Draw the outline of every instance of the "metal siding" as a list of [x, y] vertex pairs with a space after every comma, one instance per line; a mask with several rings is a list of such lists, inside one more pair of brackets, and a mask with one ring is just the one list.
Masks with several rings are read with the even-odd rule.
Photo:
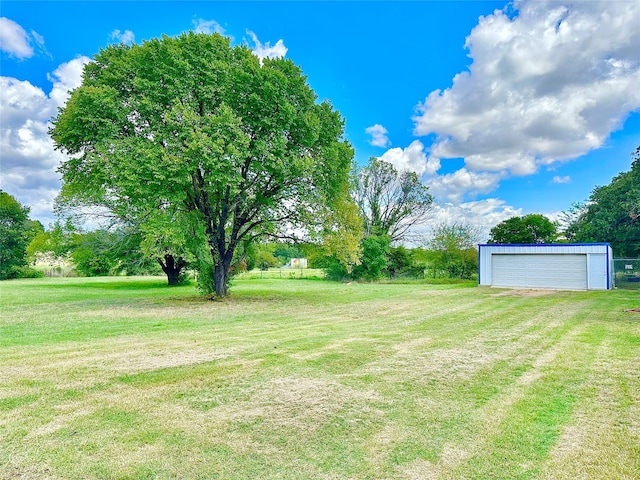
[[542, 288], [586, 290], [588, 285], [587, 274], [587, 256], [583, 254], [494, 254], [492, 258], [492, 285], [502, 287]]
[[478, 246], [487, 253], [526, 253], [530, 254], [565, 253], [577, 254], [600, 253], [606, 253], [610, 247], [606, 244], [550, 244], [528, 245], [492, 244]]
[[608, 274], [607, 276], [608, 264], [606, 254], [590, 254], [588, 257], [588, 288], [591, 289], [604, 290], [608, 289]]
[[595, 261], [597, 265], [584, 266], [588, 272], [587, 285], [583, 288], [605, 288], [609, 289], [613, 287], [613, 270], [610, 264], [613, 258], [612, 249], [608, 243], [598, 243], [594, 244], [548, 244], [526, 245], [502, 244], [482, 244], [478, 246], [478, 255], [479, 263], [478, 267], [479, 285], [490, 286], [495, 284], [493, 276], [492, 255], [501, 254], [552, 255], [599, 255], [603, 254], [607, 257], [606, 266], [606, 273], [602, 274], [605, 278], [603, 287], [601, 275], [598, 271], [601, 267], [597, 258]]

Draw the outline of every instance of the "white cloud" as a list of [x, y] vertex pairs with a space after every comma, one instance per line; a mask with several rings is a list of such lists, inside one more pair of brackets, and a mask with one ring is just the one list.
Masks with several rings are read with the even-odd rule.
[[2, 160], [2, 176], [0, 176], [0, 188], [15, 196], [20, 202], [31, 207], [31, 217], [40, 219], [46, 225], [54, 220], [52, 211], [53, 201], [60, 189], [60, 179], [56, 169], [65, 156], [53, 149], [53, 143], [48, 134], [51, 118], [57, 113], [57, 108], [63, 106], [68, 97], [68, 91], [80, 85], [83, 66], [90, 60], [86, 57], [79, 57], [61, 65], [48, 77], [53, 84], [49, 95], [29, 82], [9, 77], [0, 77], [0, 108], [3, 120], [0, 126], [0, 156]]
[[414, 171], [419, 177], [429, 169], [432, 171], [434, 168], [434, 164], [429, 165], [426, 155], [424, 151], [424, 146], [420, 140], [414, 140], [408, 147], [404, 149], [397, 147], [388, 150], [379, 158], [384, 161], [390, 163], [399, 171]]
[[443, 175], [438, 175], [429, 179], [427, 184], [432, 194], [436, 199], [449, 201], [456, 204], [460, 204], [468, 197], [475, 197], [480, 194], [487, 194], [495, 190], [504, 177], [501, 173], [478, 172], [469, 171], [467, 168], [462, 168], [452, 173]]
[[44, 37], [39, 34], [35, 31], [30, 29], [30, 33], [35, 43], [40, 47], [44, 48]]
[[571, 179], [570, 176], [564, 176], [562, 177], [558, 176], [554, 176], [552, 180], [553, 183], [560, 184], [566, 184], [571, 183]]
[[636, 1], [515, 1], [516, 15], [512, 17], [505, 11], [497, 11], [481, 19], [467, 38], [465, 45], [472, 60], [469, 70], [456, 75], [450, 88], [431, 92], [417, 108], [418, 113], [414, 118], [416, 135], [437, 134], [429, 154], [441, 159], [464, 158], [466, 171], [456, 176], [468, 176], [475, 172], [506, 172], [510, 175], [531, 175], [541, 166], [575, 158], [602, 146], [612, 131], [620, 127], [629, 113], [640, 109], [640, 3]]
[[489, 198], [483, 200], [458, 204], [446, 203], [440, 203], [435, 206], [434, 215], [435, 224], [456, 222], [461, 223], [475, 227], [481, 232], [483, 238], [479, 240], [483, 242], [488, 238], [490, 229], [499, 223], [509, 218], [522, 215], [522, 209], [517, 209], [507, 204], [502, 200], [495, 198]]
[[374, 125], [366, 128], [365, 131], [368, 134], [372, 136], [372, 138], [369, 143], [373, 146], [381, 147], [385, 147], [389, 146], [391, 142], [388, 137], [388, 132], [385, 127], [379, 124]]
[[200, 18], [200, 19], [191, 21], [194, 25], [194, 29], [195, 33], [201, 33], [208, 34], [217, 33], [224, 36], [225, 30], [219, 23], [214, 20], [205, 20]]
[[0, 17], [0, 50], [6, 53], [10, 56], [19, 59], [24, 59], [32, 57], [34, 53], [33, 45], [37, 46], [39, 50], [46, 54], [44, 47], [44, 38], [32, 29], [28, 34], [22, 26], [6, 17]]
[[259, 58], [261, 63], [264, 58], [281, 58], [285, 56], [288, 50], [288, 49], [284, 44], [282, 39], [278, 40], [275, 45], [271, 46], [270, 42], [262, 44], [255, 33], [247, 29], [247, 33], [251, 38], [255, 45], [252, 50], [253, 54]]
[[53, 83], [53, 87], [49, 96], [56, 110], [65, 104], [68, 98], [70, 91], [81, 85], [82, 79], [82, 74], [85, 64], [91, 60], [85, 56], [81, 56], [62, 64], [57, 67], [53, 74], [48, 75], [48, 79]]
[[135, 37], [134, 33], [130, 30], [126, 30], [122, 33], [118, 28], [112, 32], [110, 36], [112, 40], [115, 40], [119, 43], [132, 43], [135, 41]]
[[423, 143], [419, 140], [414, 140], [409, 146], [404, 149], [397, 147], [388, 150], [378, 158], [392, 164], [399, 171], [413, 171], [423, 180], [437, 200], [452, 202], [459, 204], [463, 202], [465, 198], [490, 193], [498, 187], [500, 180], [506, 177], [506, 174], [497, 172], [475, 172], [467, 168], [463, 168], [449, 174], [437, 174], [441, 167], [440, 158], [433, 156], [427, 156]]
[[447, 202], [435, 202], [427, 223], [413, 228], [409, 246], [424, 246], [431, 237], [435, 228], [440, 225], [456, 223], [472, 227], [479, 232], [478, 242], [485, 243], [489, 237], [490, 230], [499, 223], [509, 218], [522, 215], [522, 209], [517, 209], [496, 198], [489, 198], [478, 201], [454, 204]]

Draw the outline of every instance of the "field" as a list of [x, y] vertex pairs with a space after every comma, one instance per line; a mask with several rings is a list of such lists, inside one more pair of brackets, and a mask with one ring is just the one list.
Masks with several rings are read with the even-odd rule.
[[62, 278], [0, 282], [0, 479], [640, 479], [640, 314], [624, 310], [640, 307], [638, 291], [586, 292], [510, 291], [459, 285], [340, 284], [317, 280], [268, 278], [235, 280], [231, 298], [214, 303], [197, 296], [193, 286], [167, 288], [159, 278], [113, 278], [92, 279]]

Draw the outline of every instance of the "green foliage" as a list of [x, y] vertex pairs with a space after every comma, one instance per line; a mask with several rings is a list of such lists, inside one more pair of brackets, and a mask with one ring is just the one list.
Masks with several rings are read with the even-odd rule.
[[412, 268], [412, 261], [410, 251], [403, 246], [399, 246], [394, 248], [390, 248], [387, 254], [387, 265], [386, 269], [391, 279], [394, 278], [404, 273], [408, 273]]
[[188, 280], [184, 269], [197, 265], [196, 258], [202, 255], [206, 245], [203, 228], [197, 221], [189, 221], [190, 214], [177, 210], [162, 208], [151, 212], [145, 217], [144, 221], [140, 222], [138, 228], [141, 236], [140, 247], [146, 258], [153, 259], [167, 276], [169, 285], [176, 285]]
[[371, 157], [367, 166], [360, 168], [355, 167], [355, 171], [353, 175], [353, 194], [364, 222], [365, 235], [388, 235], [393, 243], [402, 240], [410, 228], [424, 219], [432, 208], [433, 198], [428, 192], [428, 188], [420, 182], [415, 172], [398, 172], [393, 165], [375, 157]]
[[71, 256], [77, 272], [81, 275], [86, 276], [102, 276], [109, 275], [118, 263], [109, 250], [111, 246], [116, 240], [114, 235], [103, 230], [99, 230], [82, 234], [78, 233], [74, 235], [76, 244], [71, 252]]
[[304, 256], [301, 249], [296, 245], [287, 244], [283, 243], [278, 243], [280, 244], [276, 244], [274, 249], [273, 254], [278, 260], [281, 265], [283, 265], [290, 261], [293, 258], [303, 258]]
[[558, 226], [549, 220], [546, 216], [539, 214], [530, 214], [522, 217], [512, 217], [500, 223], [491, 229], [488, 243], [501, 244], [539, 244], [552, 243], [558, 240]]
[[0, 279], [16, 278], [27, 271], [21, 268], [27, 266], [27, 253], [26, 249], [32, 239], [42, 232], [43, 228], [40, 222], [30, 220], [28, 217], [30, 209], [22, 205], [11, 195], [0, 189]]
[[3, 279], [8, 280], [8, 279], [29, 278], [43, 278], [45, 273], [35, 269], [28, 266], [24, 266], [12, 265], [4, 274]]
[[323, 225], [322, 238], [324, 256], [328, 258], [327, 273], [330, 278], [336, 279], [337, 276], [350, 274], [355, 266], [359, 265], [362, 250], [361, 243], [363, 236], [363, 220], [359, 213], [358, 208], [346, 191], [342, 193], [334, 204], [335, 208], [326, 215]]
[[640, 145], [632, 156], [632, 162], [630, 171], [621, 173], [614, 177], [609, 185], [596, 187], [592, 192], [587, 203], [575, 205], [566, 215], [568, 223], [565, 233], [568, 240], [579, 242], [609, 242], [616, 256], [621, 257], [635, 257], [640, 256]]
[[239, 246], [252, 240], [317, 227], [325, 217], [317, 213], [334, 206], [335, 200], [347, 188], [352, 149], [343, 138], [343, 120], [328, 102], [316, 103], [316, 97], [299, 68], [288, 59], [264, 59], [261, 63], [246, 46], [231, 47], [228, 39], [220, 35], [188, 34], [149, 40], [140, 45], [112, 45], [101, 51], [85, 67], [82, 86], [75, 90], [53, 123], [52, 135], [57, 147], [74, 155], [62, 164], [63, 196], [85, 204], [105, 206], [118, 217], [139, 220], [158, 210], [174, 212], [193, 227], [185, 233], [201, 232], [214, 268], [213, 287], [217, 295], [226, 295], [230, 268]]
[[254, 268], [258, 268], [262, 270], [267, 270], [268, 268], [275, 267], [282, 265], [281, 261], [275, 256], [276, 244], [271, 243], [261, 244], [255, 243], [248, 248], [246, 253], [247, 267], [250, 271]]
[[48, 230], [39, 231], [30, 242], [26, 249], [27, 257], [30, 262], [36, 262], [38, 255], [50, 254], [56, 258], [61, 258], [67, 255], [73, 247], [73, 235], [75, 230], [71, 224], [64, 225], [59, 222], [55, 222], [53, 226]]
[[411, 276], [415, 278], [424, 278], [430, 261], [430, 252], [423, 248], [414, 248], [409, 251], [410, 259], [410, 267], [407, 273]]
[[215, 292], [213, 279], [214, 277], [214, 266], [206, 259], [202, 259], [197, 265], [197, 273], [196, 277], [197, 283], [197, 289], [204, 295], [209, 295]]
[[453, 224], [441, 224], [436, 229], [429, 245], [432, 252], [430, 265], [433, 276], [444, 276], [449, 278], [470, 279], [476, 275], [478, 266], [478, 254], [475, 247], [480, 231], [468, 225], [455, 223]]
[[321, 265], [325, 272], [325, 278], [334, 281], [342, 281], [348, 279], [350, 275], [346, 265], [345, 265], [335, 256], [324, 257], [324, 260]]
[[362, 252], [361, 263], [354, 268], [353, 273], [354, 278], [372, 281], [382, 279], [388, 264], [387, 256], [390, 249], [390, 238], [386, 235], [370, 235], [362, 240]]

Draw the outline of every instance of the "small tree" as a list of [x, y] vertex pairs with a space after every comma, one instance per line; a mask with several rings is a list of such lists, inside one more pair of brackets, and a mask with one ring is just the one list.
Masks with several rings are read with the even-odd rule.
[[500, 223], [491, 229], [488, 243], [501, 244], [539, 244], [552, 243], [557, 240], [558, 234], [557, 225], [549, 220], [546, 216], [539, 214], [531, 214], [521, 217], [512, 217]]
[[363, 237], [363, 222], [357, 207], [345, 191], [336, 201], [336, 207], [327, 217], [320, 235], [322, 239], [322, 251], [325, 257], [324, 267], [329, 278], [335, 280], [340, 280], [352, 274], [354, 267], [360, 264], [362, 251], [361, 241]]
[[432, 264], [432, 268], [437, 272], [441, 272], [450, 278], [471, 279], [476, 274], [478, 265], [476, 245], [480, 234], [478, 229], [468, 225], [458, 223], [450, 224], [442, 223], [435, 230], [428, 247], [433, 251]]
[[388, 263], [387, 257], [390, 247], [390, 240], [388, 235], [371, 235], [366, 237], [362, 241], [362, 252], [361, 263], [354, 268], [353, 273], [354, 277], [372, 281], [381, 279], [387, 267]]
[[386, 268], [389, 275], [392, 278], [396, 277], [405, 273], [411, 273], [412, 267], [410, 252], [404, 246], [400, 245], [401, 246], [390, 248], [387, 257], [387, 266]]
[[81, 275], [90, 277], [97, 276], [105, 276], [111, 274], [118, 264], [118, 256], [114, 254], [112, 247], [117, 241], [117, 235], [105, 230], [96, 230], [89, 232], [77, 232], [73, 234], [73, 241], [74, 245], [70, 253], [71, 258], [75, 266], [76, 271]]
[[277, 267], [281, 265], [280, 260], [275, 255], [276, 244], [271, 243], [252, 243], [247, 250], [245, 257], [247, 261], [247, 269], [259, 268], [261, 270], [267, 270], [273, 267]]
[[30, 207], [23, 206], [11, 195], [0, 189], [0, 280], [22, 276], [33, 276], [25, 268], [27, 264], [27, 247], [31, 241], [38, 233], [43, 231], [42, 225], [38, 222], [29, 219]]
[[158, 209], [151, 212], [139, 225], [138, 229], [142, 237], [141, 250], [147, 258], [154, 259], [159, 265], [167, 277], [168, 285], [173, 286], [182, 283], [185, 279], [184, 270], [190, 266], [195, 266], [198, 252], [203, 256], [206, 245], [204, 233], [197, 222], [189, 222], [184, 213], [179, 211], [170, 211], [166, 209]]

